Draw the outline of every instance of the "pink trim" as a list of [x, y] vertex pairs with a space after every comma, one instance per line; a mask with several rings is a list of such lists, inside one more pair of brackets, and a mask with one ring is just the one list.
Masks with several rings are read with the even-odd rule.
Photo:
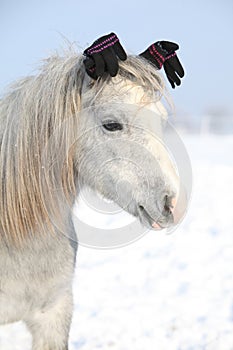
[[117, 42], [120, 40], [116, 37], [116, 39], [114, 41], [110, 42], [106, 45], [101, 47], [100, 49], [96, 50], [95, 49], [96, 47], [93, 48], [87, 51], [89, 52], [86, 52], [90, 55], [92, 55], [92, 54], [101, 52], [105, 49], [112, 46]]
[[[159, 69], [161, 69], [163, 65], [164, 59], [158, 52], [152, 44], [149, 48], [150, 53], [156, 60], [159, 65]], [[160, 60], [162, 57], [162, 61]], [[154, 47], [154, 51], [153, 49]]]
[[171, 54], [166, 57], [165, 60], [167, 60], [177, 55], [176, 54], [175, 52]]
[[161, 55], [155, 47], [154, 44], [150, 46], [152, 47], [152, 48], [156, 55], [157, 54], [160, 58], [163, 63], [165, 60], [164, 56]]
[[119, 40], [115, 34], [113, 35], [104, 41], [92, 47], [88, 50], [88, 53], [91, 52], [91, 51], [96, 49], [104, 45], [104, 44], [108, 44], [106, 43], [113, 41], [111, 40], [117, 39]]
[[104, 41], [99, 44], [98, 44], [91, 48], [91, 49], [95, 48], [99, 48], [97, 47], [101, 46], [106, 43], [112, 40], [113, 39], [117, 38], [117, 37], [115, 34], [113, 35]]

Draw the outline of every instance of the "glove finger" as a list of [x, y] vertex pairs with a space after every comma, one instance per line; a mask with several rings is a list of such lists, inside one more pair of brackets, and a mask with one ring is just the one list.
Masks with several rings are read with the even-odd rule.
[[116, 42], [114, 46], [113, 47], [113, 48], [115, 52], [119, 58], [120, 60], [125, 61], [127, 59], [127, 55], [124, 49], [120, 43], [119, 41], [117, 42]]
[[173, 68], [181, 78], [184, 77], [184, 70], [180, 62], [178, 57], [176, 56], [178, 55], [176, 55], [172, 57], [167, 60], [167, 61]]
[[175, 83], [172, 81], [174, 80], [172, 80], [167, 76], [168, 79], [173, 89], [175, 88]]
[[179, 49], [179, 45], [175, 43], [168, 41], [160, 41], [160, 43], [162, 47], [163, 48], [169, 52], [171, 52], [175, 51]]
[[110, 75], [110, 76], [114, 77], [117, 74], [119, 66], [118, 64], [118, 60], [114, 51], [112, 47], [109, 48], [104, 50], [104, 52], [102, 52], [102, 55], [104, 59], [105, 64], [105, 68]]
[[84, 64], [86, 69], [89, 69], [94, 67], [95, 65], [95, 63], [92, 57], [87, 57], [86, 59], [85, 57]]
[[179, 86], [181, 84], [181, 80], [179, 78], [176, 74], [174, 70], [169, 64], [168, 62], [165, 62], [164, 67], [165, 72], [168, 78], [169, 78], [175, 83]]
[[85, 66], [86, 72], [91, 78], [96, 80], [97, 78], [96, 71], [95, 67], [94, 60], [93, 60], [88, 58], [83, 61]]
[[98, 54], [93, 54], [92, 56], [94, 60], [96, 69], [96, 73], [97, 77], [102, 77], [104, 73], [105, 69], [105, 63], [103, 57], [100, 53], [96, 53]]

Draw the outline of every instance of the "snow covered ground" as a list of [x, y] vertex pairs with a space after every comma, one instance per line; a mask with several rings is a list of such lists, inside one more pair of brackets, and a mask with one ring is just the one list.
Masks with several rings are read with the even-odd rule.
[[[170, 235], [165, 235], [161, 232], [150, 232], [140, 240], [123, 248], [105, 251], [79, 247], [74, 284], [75, 308], [70, 339], [70, 350], [93, 350], [233, 350], [233, 344], [233, 141], [233, 136], [186, 136], [184, 140], [192, 162], [194, 180], [192, 202], [187, 216], [176, 232]], [[0, 350], [29, 350], [31, 339], [22, 323], [0, 327]]]

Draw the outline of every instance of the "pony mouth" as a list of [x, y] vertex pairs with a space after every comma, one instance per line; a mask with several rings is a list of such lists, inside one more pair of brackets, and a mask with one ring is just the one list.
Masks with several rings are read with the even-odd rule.
[[[139, 216], [141, 220], [142, 224], [143, 224], [151, 229], [157, 230], [161, 230], [165, 228], [165, 227], [160, 224], [158, 220], [156, 220], [153, 218], [151, 216], [146, 210], [143, 206], [139, 205]], [[149, 226], [148, 224], [149, 222]]]

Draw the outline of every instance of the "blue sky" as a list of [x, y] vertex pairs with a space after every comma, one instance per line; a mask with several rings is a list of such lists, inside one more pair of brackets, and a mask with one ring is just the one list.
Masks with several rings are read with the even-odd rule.
[[171, 0], [163, 1], [146, 0], [138, 2], [130, 0], [108, 0], [89, 1], [71, 0], [47, 0], [35, 1], [23, 0], [19, 1], [11, 0], [0, 0], [0, 40], [1, 44], [0, 67], [0, 94], [6, 85], [19, 77], [31, 74], [40, 60], [63, 45], [62, 34], [71, 41], [76, 41], [82, 50], [95, 39], [104, 34], [114, 31], [118, 34], [127, 52], [135, 54], [144, 50], [147, 46], [155, 41], [163, 39], [178, 42], [180, 46], [179, 56], [185, 68], [186, 76], [181, 87], [170, 91], [178, 108], [191, 115], [201, 114], [212, 108], [223, 108], [233, 113], [233, 95], [232, 91], [233, 73], [232, 65], [233, 57], [233, 0], [190, 0]]

